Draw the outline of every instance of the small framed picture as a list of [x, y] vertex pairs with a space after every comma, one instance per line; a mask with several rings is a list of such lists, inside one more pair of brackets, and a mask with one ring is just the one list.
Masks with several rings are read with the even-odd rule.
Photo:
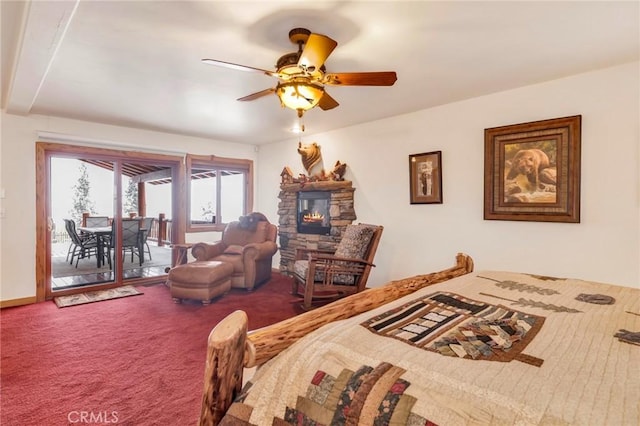
[[442, 176], [441, 151], [429, 152], [409, 155], [410, 187], [410, 204], [440, 204], [443, 202], [442, 191]]
[[485, 137], [484, 216], [485, 220], [501, 220], [580, 223], [580, 166], [581, 144], [581, 115], [573, 116], [485, 129]]

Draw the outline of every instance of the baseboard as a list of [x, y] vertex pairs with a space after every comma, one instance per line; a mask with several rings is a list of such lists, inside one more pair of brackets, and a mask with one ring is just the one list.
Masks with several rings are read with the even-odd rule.
[[17, 299], [15, 299], [0, 301], [0, 309], [25, 305], [36, 303], [36, 298], [37, 297], [34, 296], [30, 297], [23, 298]]

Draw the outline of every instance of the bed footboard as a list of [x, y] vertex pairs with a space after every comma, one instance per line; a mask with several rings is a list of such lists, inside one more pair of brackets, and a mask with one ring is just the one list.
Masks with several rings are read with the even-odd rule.
[[266, 327], [249, 332], [248, 344], [255, 347], [255, 362], [244, 367], [251, 367], [264, 363], [304, 336], [324, 325], [335, 321], [348, 318], [373, 309], [404, 296], [412, 293], [421, 288], [459, 276], [469, 273], [473, 270], [473, 260], [465, 254], [458, 254], [456, 258], [456, 265], [451, 268], [436, 272], [393, 281], [381, 287], [371, 288], [302, 314]]
[[281, 322], [247, 333], [248, 321], [246, 314], [242, 311], [237, 311], [229, 315], [214, 328], [209, 335], [200, 425], [215, 425], [219, 423], [226, 411], [241, 388], [243, 367], [251, 367], [264, 363], [294, 343], [302, 337], [328, 323], [357, 315], [412, 293], [421, 288], [473, 272], [473, 260], [467, 255], [459, 253], [456, 258], [456, 266], [441, 271], [390, 282], [385, 286], [369, 289]]

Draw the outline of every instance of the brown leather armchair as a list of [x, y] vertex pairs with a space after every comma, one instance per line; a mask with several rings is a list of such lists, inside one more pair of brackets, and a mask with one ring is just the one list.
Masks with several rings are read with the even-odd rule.
[[197, 243], [192, 247], [191, 252], [194, 258], [199, 261], [219, 261], [233, 264], [233, 273], [231, 277], [231, 287], [244, 288], [250, 291], [256, 286], [271, 278], [272, 266], [272, 258], [278, 249], [276, 244], [277, 232], [277, 226], [265, 220], [261, 220], [254, 223], [235, 221], [228, 224], [223, 232], [221, 241], [214, 243]]

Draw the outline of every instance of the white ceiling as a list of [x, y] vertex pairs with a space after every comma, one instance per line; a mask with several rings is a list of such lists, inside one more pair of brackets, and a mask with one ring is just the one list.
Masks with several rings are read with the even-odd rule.
[[309, 134], [326, 131], [640, 59], [640, 10], [638, 1], [567, 2], [549, 1], [439, 1], [254, 1], [49, 1], [15, 2], [2, 0], [2, 105], [9, 113], [49, 115], [245, 143], [260, 144], [295, 137], [288, 131], [297, 121], [296, 112], [281, 107], [275, 94], [249, 102], [239, 102], [235, 99], [276, 85], [277, 80], [269, 76], [201, 64], [204, 57], [272, 70], [279, 56], [297, 49], [287, 38], [290, 28], [304, 27], [335, 39], [339, 44], [325, 63], [328, 72], [397, 71], [398, 81], [392, 87], [326, 87], [341, 106], [329, 111], [314, 109], [306, 113], [303, 121]]

